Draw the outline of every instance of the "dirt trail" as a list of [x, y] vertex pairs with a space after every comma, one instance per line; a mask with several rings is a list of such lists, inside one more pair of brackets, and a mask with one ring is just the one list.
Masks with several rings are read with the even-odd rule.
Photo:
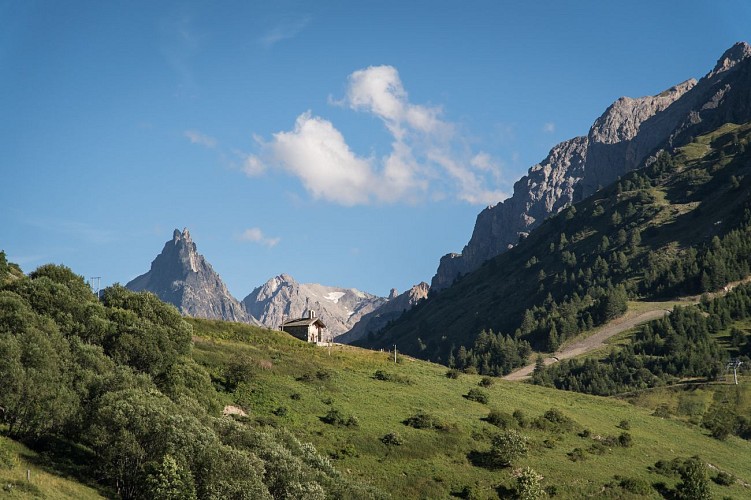
[[[605, 346], [605, 341], [613, 336], [630, 329], [639, 324], [662, 317], [670, 312], [668, 309], [658, 309], [647, 311], [637, 315], [627, 315], [616, 319], [597, 330], [593, 335], [568, 345], [550, 357], [544, 359], [545, 365], [549, 365], [561, 360], [571, 358]], [[532, 363], [521, 368], [503, 377], [503, 379], [515, 381], [522, 380], [530, 377], [536, 364]]]
[[[658, 308], [638, 314], [629, 311], [623, 316], [612, 321], [599, 329], [591, 336], [566, 346], [552, 356], [543, 359], [546, 366], [559, 361], [584, 354], [605, 346], [605, 341], [610, 338], [637, 325], [663, 316], [670, 313], [670, 310], [659, 307], [661, 303], [657, 302], [653, 304]], [[518, 381], [530, 378], [536, 364], [532, 363], [521, 368], [503, 377], [504, 380]], [[710, 298], [724, 295], [737, 286], [743, 284], [751, 282], [751, 275], [741, 280], [729, 283], [720, 291], [709, 294]], [[699, 303], [700, 296], [689, 296], [676, 299], [676, 301], [682, 302], [686, 305]]]

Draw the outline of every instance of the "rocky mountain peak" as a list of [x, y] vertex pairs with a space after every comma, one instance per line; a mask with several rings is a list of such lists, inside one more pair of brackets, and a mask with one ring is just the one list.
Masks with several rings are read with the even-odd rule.
[[718, 60], [712, 72], [707, 76], [711, 77], [717, 74], [728, 70], [734, 67], [739, 63], [748, 58], [751, 57], [751, 46], [745, 42], [737, 42], [737, 43], [723, 53], [723, 54]]
[[401, 294], [395, 295], [397, 289], [392, 289], [388, 300], [383, 303], [378, 307], [365, 314], [361, 315], [358, 321], [352, 326], [350, 330], [336, 338], [336, 342], [347, 343], [352, 343], [365, 337], [371, 332], [375, 333], [387, 325], [389, 321], [396, 319], [405, 311], [410, 309], [421, 300], [427, 298], [430, 286], [426, 283], [423, 281]]
[[252, 322], [242, 306], [229, 292], [219, 276], [201, 254], [199, 254], [187, 228], [181, 232], [177, 229], [174, 230], [172, 240], [166, 242], [161, 253], [152, 261], [150, 270], [126, 284], [127, 288], [136, 291], [149, 291], [156, 294], [161, 300], [173, 304], [184, 314], [197, 317], [246, 322]]
[[392, 288], [390, 291], [388, 298], [388, 300], [391, 300], [397, 297], [399, 294], [396, 288]]
[[478, 216], [471, 239], [460, 254], [448, 254], [442, 258], [431, 284], [436, 291], [450, 286], [457, 277], [475, 270], [485, 261], [505, 251], [517, 243], [520, 236], [532, 230], [547, 217], [584, 198], [628, 172], [642, 166], [661, 149], [669, 149], [685, 143], [688, 139], [726, 123], [744, 123], [751, 120], [751, 106], [748, 95], [751, 84], [751, 46], [741, 41], [726, 51], [713, 70], [698, 81], [692, 78], [654, 95], [636, 98], [622, 97], [613, 102], [593, 124], [587, 136], [564, 141], [553, 148], [546, 159], [530, 168], [527, 174], [514, 184], [513, 195], [501, 203], [483, 210]]
[[264, 325], [270, 328], [278, 328], [281, 323], [291, 318], [303, 317], [312, 309], [326, 325], [330, 332], [335, 336], [345, 332], [355, 324], [361, 316], [381, 305], [386, 299], [351, 288], [332, 287], [313, 283], [299, 283], [289, 274], [282, 274], [272, 278], [252, 291], [243, 301], [246, 311]]

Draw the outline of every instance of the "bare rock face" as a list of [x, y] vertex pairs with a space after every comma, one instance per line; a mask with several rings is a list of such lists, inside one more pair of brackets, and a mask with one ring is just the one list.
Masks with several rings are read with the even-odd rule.
[[361, 317], [377, 308], [388, 300], [380, 297], [351, 288], [330, 287], [318, 284], [302, 284], [297, 282], [289, 274], [283, 274], [270, 279], [263, 285], [257, 288], [242, 301], [248, 313], [259, 320], [265, 326], [276, 330], [286, 320], [307, 316], [307, 312], [313, 310], [335, 337], [349, 330]]
[[430, 286], [427, 283], [423, 282], [414, 286], [409, 290], [396, 296], [396, 289], [393, 288], [389, 300], [378, 308], [362, 316], [358, 322], [347, 332], [335, 338], [336, 342], [345, 343], [352, 343], [365, 337], [371, 332], [375, 333], [387, 325], [388, 322], [397, 318], [405, 311], [410, 309], [420, 301], [427, 298]]
[[751, 120], [751, 46], [740, 41], [724, 53], [713, 70], [700, 80], [689, 79], [656, 95], [636, 99], [625, 97], [618, 99], [595, 121], [587, 135], [562, 142], [553, 148], [546, 159], [529, 169], [528, 174], [518, 181], [510, 198], [484, 210], [478, 215], [472, 237], [461, 254], [451, 253], [442, 258], [431, 285], [436, 291], [448, 287], [459, 276], [477, 269], [483, 262], [505, 251], [517, 243], [520, 236], [525, 235], [549, 216], [590, 195], [598, 189], [613, 182], [620, 176], [645, 164], [661, 149], [669, 149], [686, 143], [692, 138], [728, 122], [743, 123]]
[[152, 263], [150, 271], [128, 282], [125, 287], [134, 291], [148, 291], [154, 293], [162, 300], [176, 306], [182, 314], [194, 317], [225, 320], [230, 321], [256, 323], [247, 314], [238, 300], [231, 296], [224, 283], [203, 256], [199, 254], [188, 230], [184, 229], [182, 233], [175, 228], [172, 240], [165, 243], [163, 250]]

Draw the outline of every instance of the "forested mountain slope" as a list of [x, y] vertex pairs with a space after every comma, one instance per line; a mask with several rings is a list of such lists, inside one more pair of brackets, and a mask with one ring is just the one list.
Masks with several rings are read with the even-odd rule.
[[749, 197], [751, 190], [751, 152], [748, 147], [751, 126], [728, 124], [660, 157], [643, 169], [631, 172], [615, 183], [548, 220], [511, 250], [486, 262], [480, 269], [459, 279], [453, 286], [428, 298], [376, 336], [371, 336], [362, 344], [378, 348], [397, 344], [400, 349], [416, 356], [446, 363], [452, 361], [476, 366], [482, 373], [507, 373], [530, 349], [553, 350], [563, 341], [623, 313], [627, 298], [654, 298], [713, 290], [748, 274], [751, 255], [751, 215]]

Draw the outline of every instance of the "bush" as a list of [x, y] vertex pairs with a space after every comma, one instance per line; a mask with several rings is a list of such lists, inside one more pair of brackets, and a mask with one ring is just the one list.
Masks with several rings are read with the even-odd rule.
[[526, 467], [515, 474], [517, 483], [516, 490], [518, 500], [536, 500], [544, 497], [546, 493], [541, 484], [543, 477], [530, 467]]
[[382, 442], [387, 445], [399, 446], [403, 444], [403, 440], [399, 434], [395, 432], [391, 432], [383, 436], [381, 439]]
[[676, 487], [675, 494], [675, 498], [681, 500], [709, 500], [711, 496], [709, 489], [709, 483], [705, 466], [697, 456], [686, 460], [680, 470], [681, 481]]
[[519, 425], [517, 421], [511, 414], [497, 410], [491, 410], [486, 419], [487, 422], [498, 427], [502, 429], [515, 428]]
[[618, 442], [619, 446], [624, 447], [630, 447], [632, 446], [632, 442], [633, 440], [631, 434], [627, 432], [622, 432], [618, 437]]
[[451, 369], [446, 372], [446, 377], [450, 379], [458, 379], [460, 375], [460, 371], [456, 369]]
[[519, 457], [526, 455], [528, 450], [527, 443], [527, 438], [514, 430], [509, 429], [497, 435], [492, 438], [492, 442], [490, 454], [491, 461], [502, 466], [508, 466]]
[[277, 416], [282, 417], [286, 416], [288, 413], [288, 409], [285, 407], [281, 406], [272, 411], [273, 414]]
[[411, 379], [397, 374], [393, 374], [385, 372], [382, 370], [377, 370], [374, 374], [373, 378], [377, 380], [388, 381], [408, 385], [412, 384]]
[[635, 478], [622, 478], [619, 483], [620, 487], [625, 490], [629, 492], [637, 495], [646, 497], [652, 493], [652, 488], [650, 484], [646, 481], [641, 479]]
[[624, 430], [630, 430], [630, 424], [629, 420], [624, 419], [619, 422], [618, 427]]
[[523, 411], [519, 409], [517, 409], [513, 412], [512, 416], [516, 419], [517, 422], [519, 427], [523, 428], [527, 427], [529, 423], [528, 419]]
[[586, 459], [585, 451], [581, 448], [577, 447], [567, 454], [570, 460], [575, 461], [573, 462], [581, 461]]
[[345, 417], [344, 414], [337, 409], [332, 408], [328, 411], [326, 415], [320, 418], [323, 422], [332, 425], [344, 426], [351, 427], [355, 427], [359, 426], [359, 422], [357, 417], [353, 416]]
[[403, 421], [404, 424], [411, 427], [419, 429], [442, 429], [446, 426], [435, 417], [421, 410], [414, 415], [409, 417]]
[[464, 397], [469, 400], [478, 402], [482, 404], [488, 404], [488, 395], [484, 391], [474, 388], [469, 390], [469, 391]]
[[736, 478], [731, 474], [720, 470], [716, 476], [712, 478], [715, 483], [722, 486], [730, 486], [736, 482]]
[[494, 384], [494, 380], [490, 377], [485, 376], [477, 383], [482, 387], [489, 387], [493, 385]]

